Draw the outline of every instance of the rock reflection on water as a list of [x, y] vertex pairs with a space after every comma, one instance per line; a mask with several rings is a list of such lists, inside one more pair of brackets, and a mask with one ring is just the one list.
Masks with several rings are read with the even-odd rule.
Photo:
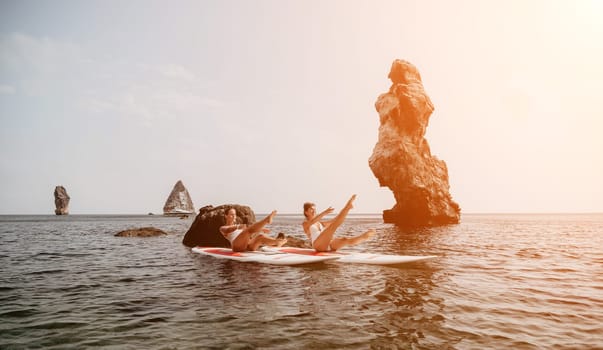
[[[433, 337], [442, 326], [444, 319], [443, 312], [444, 304], [442, 299], [432, 297], [430, 293], [434, 287], [434, 275], [437, 271], [436, 265], [431, 262], [420, 262], [404, 265], [397, 268], [383, 268], [380, 272], [384, 280], [384, 287], [375, 294], [378, 309], [382, 310], [381, 316], [372, 320], [372, 332], [375, 336], [370, 343], [372, 348], [383, 349], [422, 349], [445, 348], [446, 342]], [[378, 251], [384, 251], [393, 254], [418, 255], [437, 255], [430, 243], [432, 237], [429, 229], [400, 231], [397, 227], [389, 226], [381, 229]]]

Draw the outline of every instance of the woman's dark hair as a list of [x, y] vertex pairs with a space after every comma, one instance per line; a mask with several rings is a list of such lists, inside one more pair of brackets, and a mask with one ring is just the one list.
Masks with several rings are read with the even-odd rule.
[[315, 204], [311, 202], [308, 202], [304, 203], [303, 207], [304, 211], [303, 209], [304, 216], [306, 216], [305, 212], [310, 208], [315, 206]]
[[226, 217], [228, 213], [231, 209], [234, 210], [235, 210], [235, 214], [236, 218], [235, 219], [235, 223], [238, 222], [238, 215], [235, 207], [233, 206], [228, 206], [224, 208], [224, 212], [222, 216], [222, 221], [224, 225], [226, 222]]

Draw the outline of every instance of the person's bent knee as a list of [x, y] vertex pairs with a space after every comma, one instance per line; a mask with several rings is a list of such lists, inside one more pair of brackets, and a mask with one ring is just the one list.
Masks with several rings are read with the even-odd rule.
[[318, 252], [326, 252], [330, 250], [330, 244], [313, 244], [313, 249], [317, 251]]

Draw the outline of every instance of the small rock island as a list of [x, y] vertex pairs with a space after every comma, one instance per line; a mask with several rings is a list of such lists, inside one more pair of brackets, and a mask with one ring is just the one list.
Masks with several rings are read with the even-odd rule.
[[66, 190], [63, 186], [60, 185], [55, 187], [54, 193], [55, 209], [55, 215], [69, 215], [69, 204], [70, 198]]
[[178, 216], [190, 214], [193, 214], [195, 211], [192, 200], [188, 191], [185, 187], [181, 180], [178, 180], [167, 199], [163, 209], [164, 215], [171, 216]]
[[379, 115], [380, 123], [378, 140], [369, 159], [369, 166], [382, 187], [389, 187], [393, 192], [396, 202], [393, 208], [383, 211], [383, 219], [385, 223], [393, 223], [400, 226], [435, 226], [458, 223], [460, 219], [460, 206], [452, 200], [449, 190], [448, 170], [445, 162], [432, 155], [427, 141], [424, 137], [430, 116], [435, 108], [424, 89], [419, 71], [413, 64], [403, 60], [394, 60], [389, 74], [392, 84], [388, 92], [381, 94], [375, 103], [375, 107]]
[[167, 235], [164, 231], [154, 227], [143, 227], [141, 228], [137, 228], [124, 230], [117, 233], [113, 236], [120, 237], [153, 237]]

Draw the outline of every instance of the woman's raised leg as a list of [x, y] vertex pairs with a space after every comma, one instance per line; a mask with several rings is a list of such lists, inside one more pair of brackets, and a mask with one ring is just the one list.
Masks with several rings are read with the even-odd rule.
[[271, 223], [273, 219], [277, 212], [278, 211], [274, 210], [268, 216], [261, 220], [256, 222], [243, 230], [235, 240], [232, 244], [233, 251], [241, 252], [248, 250], [253, 240], [259, 237], [255, 235], [260, 232], [261, 232], [264, 226]]
[[261, 220], [256, 222], [247, 228], [252, 235], [261, 231], [263, 227], [271, 223], [274, 217], [277, 213], [277, 211], [273, 210], [270, 214], [263, 219]]
[[345, 246], [351, 246], [359, 244], [367, 240], [375, 234], [375, 230], [371, 229], [358, 236], [351, 237], [347, 237], [335, 238], [331, 241], [330, 245], [331, 251], [335, 251]]
[[279, 247], [283, 245], [287, 242], [287, 238], [280, 238], [274, 239], [269, 237], [262, 234], [259, 235], [251, 239], [247, 247], [249, 251], [253, 251], [257, 250], [260, 246], [264, 245], [273, 246], [277, 246]]
[[325, 227], [317, 239], [314, 241], [313, 246], [315, 250], [320, 251], [328, 251], [330, 243], [333, 239], [334, 234], [336, 230], [344, 221], [346, 217], [349, 212], [353, 207], [353, 203], [356, 198], [355, 193], [348, 201], [344, 207], [336, 216], [327, 227]]

